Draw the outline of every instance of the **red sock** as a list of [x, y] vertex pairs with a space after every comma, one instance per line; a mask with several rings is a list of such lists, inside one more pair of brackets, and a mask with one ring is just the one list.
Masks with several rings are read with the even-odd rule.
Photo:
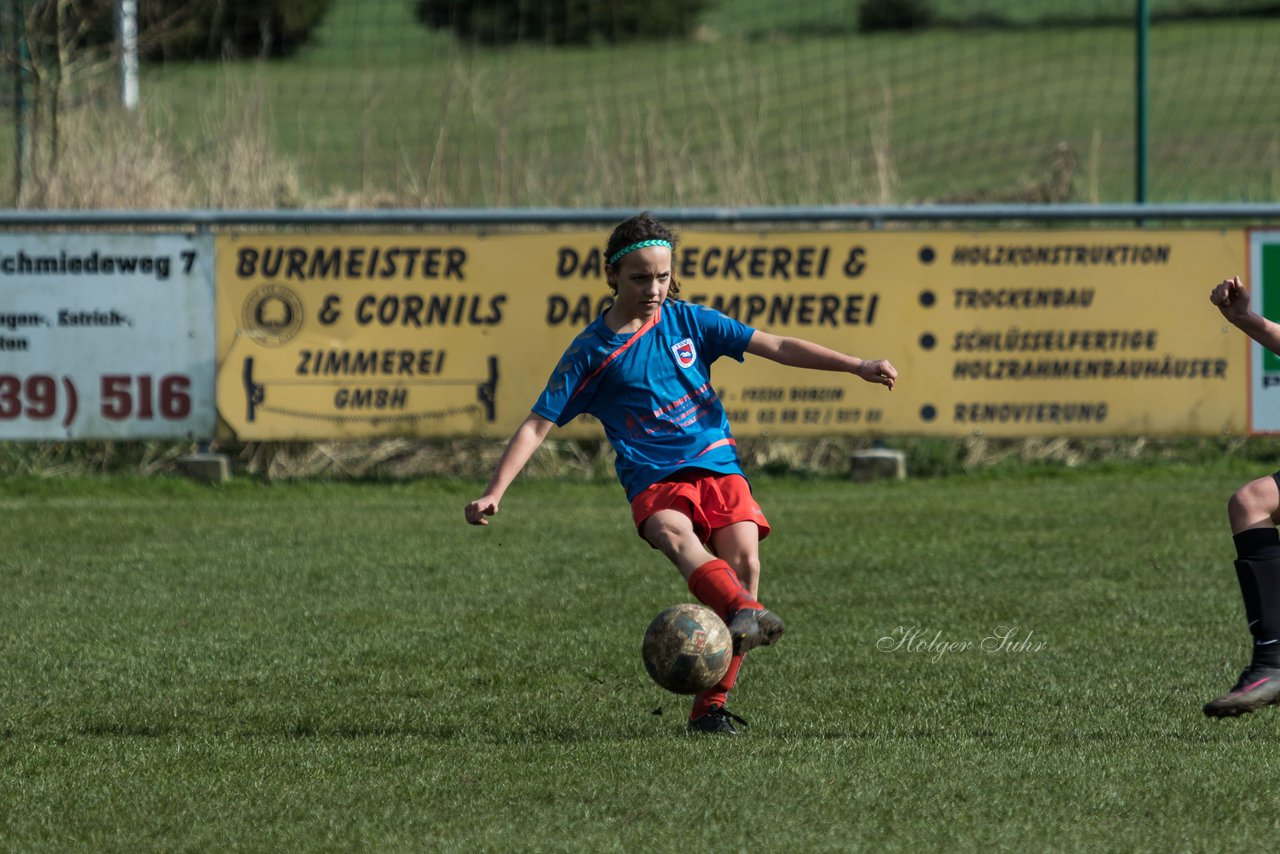
[[725, 674], [717, 684], [706, 690], [695, 695], [693, 706], [690, 715], [691, 720], [706, 714], [713, 707], [718, 706], [722, 707], [726, 705], [728, 693], [734, 686], [738, 672], [743, 660], [744, 655], [734, 655]]
[[733, 613], [742, 608], [761, 608], [760, 603], [753, 599], [728, 563], [723, 560], [715, 559], [704, 564], [696, 569], [688, 578], [689, 589], [698, 600], [712, 609], [722, 619], [727, 621]]

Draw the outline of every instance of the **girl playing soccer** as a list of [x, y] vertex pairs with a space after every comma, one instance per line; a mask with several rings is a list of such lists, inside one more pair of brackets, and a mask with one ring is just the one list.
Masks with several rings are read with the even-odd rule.
[[784, 632], [783, 622], [757, 601], [760, 569], [759, 543], [771, 530], [743, 475], [723, 406], [710, 383], [710, 364], [723, 355], [742, 361], [745, 352], [789, 366], [849, 373], [892, 390], [898, 371], [886, 360], [862, 360], [807, 341], [758, 331], [717, 311], [675, 299], [680, 289], [672, 268], [677, 239], [668, 228], [645, 213], [621, 223], [612, 232], [605, 251], [607, 283], [614, 295], [613, 304], [574, 339], [559, 361], [539, 399], [506, 446], [483, 495], [465, 506], [466, 521], [481, 526], [497, 512], [504, 493], [555, 424], [561, 427], [582, 412], [599, 419], [616, 453], [616, 470], [627, 495], [639, 535], [669, 558], [686, 580], [691, 593], [726, 621], [734, 641], [734, 656], [721, 682], [695, 697], [688, 724], [689, 732], [738, 735], [744, 721], [724, 708], [745, 654], [754, 647], [773, 644]]

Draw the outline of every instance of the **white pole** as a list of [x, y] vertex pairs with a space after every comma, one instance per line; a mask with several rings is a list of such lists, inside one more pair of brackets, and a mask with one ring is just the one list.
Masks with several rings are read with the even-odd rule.
[[122, 102], [126, 109], [132, 110], [137, 107], [139, 98], [138, 59], [137, 0], [120, 0], [121, 85]]

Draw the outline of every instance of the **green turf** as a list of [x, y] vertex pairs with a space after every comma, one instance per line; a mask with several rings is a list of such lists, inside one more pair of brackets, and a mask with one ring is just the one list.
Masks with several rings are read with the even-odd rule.
[[[1055, 147], [1066, 142], [1075, 162], [1069, 201], [1132, 201], [1135, 191], [1135, 33], [1130, 25], [1026, 27], [1045, 14], [1088, 21], [1128, 6], [1085, 0], [1064, 3], [958, 0], [935, 4], [949, 21], [991, 16], [1020, 26], [988, 29], [940, 28], [915, 34], [859, 34], [851, 29], [854, 3], [838, 0], [796, 4], [727, 0], [706, 12], [706, 26], [694, 40], [615, 47], [479, 50], [417, 24], [404, 0], [339, 0], [300, 53], [281, 61], [147, 64], [142, 79], [143, 110], [152, 128], [178, 139], [175, 160], [196, 166], [266, 126], [276, 160], [295, 166], [301, 184], [297, 204], [334, 204], [346, 193], [362, 193], [363, 203], [439, 206], [658, 206], [1039, 200], [1028, 189], [1048, 179]], [[1153, 201], [1261, 201], [1280, 194], [1280, 149], [1276, 145], [1279, 18], [1162, 22], [1151, 28], [1149, 198]], [[1240, 6], [1234, 0], [1152, 0], [1154, 14]], [[0, 196], [12, 196], [14, 135], [0, 133]], [[42, 107], [34, 146], [45, 163], [52, 116]], [[70, 105], [94, 91], [79, 81], [66, 94]], [[244, 154], [242, 183], [265, 171]], [[111, 99], [115, 86], [104, 83], [98, 100]]]
[[[977, 25], [1029, 26], [1050, 23], [1063, 24], [1073, 22], [1130, 22], [1136, 18], [1136, 3], [1126, 0], [932, 0], [914, 5], [931, 8], [935, 23], [942, 26]], [[788, 33], [810, 35], [823, 32], [849, 31], [856, 27], [860, 3], [855, 0], [811, 0], [801, 3], [780, 3], [775, 0], [718, 0], [704, 14], [705, 24], [719, 31], [754, 37]], [[1268, 7], [1263, 0], [1148, 0], [1149, 11], [1154, 18], [1184, 16], [1190, 14], [1235, 13]]]
[[[1266, 785], [1280, 725], [1274, 711], [1227, 723], [1203, 720], [1199, 705], [1230, 684], [1246, 650], [1223, 505], [1234, 486], [1266, 470], [1253, 461], [948, 478], [875, 485], [759, 478], [755, 487], [777, 531], [764, 546], [764, 599], [790, 622], [785, 640], [750, 657], [730, 707], [752, 722], [749, 737], [735, 742], [682, 736], [686, 703], [646, 679], [637, 652], [645, 624], [662, 607], [688, 598], [674, 571], [632, 534], [617, 485], [520, 480], [489, 530], [466, 528], [460, 513], [477, 483], [263, 485], [241, 480], [213, 489], [165, 479], [8, 480], [0, 489], [0, 628], [6, 675], [0, 688], [0, 835], [7, 850], [1067, 850], [1216, 850], [1222, 843], [1264, 849], [1275, 830], [1277, 798]], [[947, 653], [876, 649], [901, 628], [971, 647]], [[980, 648], [1002, 625], [1043, 648], [1000, 652]]]
[[[145, 69], [143, 89], [152, 112], [186, 139], [214, 144], [248, 122], [269, 121], [280, 154], [295, 163], [310, 194], [344, 190], [386, 193], [402, 202], [462, 206], [690, 204], [800, 204], [1005, 198], [1048, 177], [1054, 146], [1066, 142], [1076, 162], [1071, 201], [1130, 201], [1134, 192], [1134, 33], [1127, 26], [1014, 30], [935, 30], [917, 34], [823, 35], [819, 25], [801, 35], [747, 40], [731, 27], [707, 43], [677, 42], [608, 48], [475, 50], [415, 24], [405, 4], [360, 4], [343, 0], [297, 57], [272, 63], [176, 64]], [[1151, 36], [1150, 198], [1157, 201], [1270, 199], [1280, 188], [1280, 161], [1274, 138], [1280, 67], [1271, 48], [1280, 36], [1280, 19], [1161, 23]], [[787, 29], [764, 8], [741, 2], [715, 12], [745, 28]]]

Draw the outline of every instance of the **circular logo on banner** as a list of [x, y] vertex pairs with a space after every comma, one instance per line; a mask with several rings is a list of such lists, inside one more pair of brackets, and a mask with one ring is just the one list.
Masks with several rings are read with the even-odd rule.
[[263, 285], [249, 294], [242, 309], [242, 328], [251, 339], [268, 346], [279, 346], [293, 338], [302, 326], [303, 314], [302, 303], [292, 290], [276, 285]]

